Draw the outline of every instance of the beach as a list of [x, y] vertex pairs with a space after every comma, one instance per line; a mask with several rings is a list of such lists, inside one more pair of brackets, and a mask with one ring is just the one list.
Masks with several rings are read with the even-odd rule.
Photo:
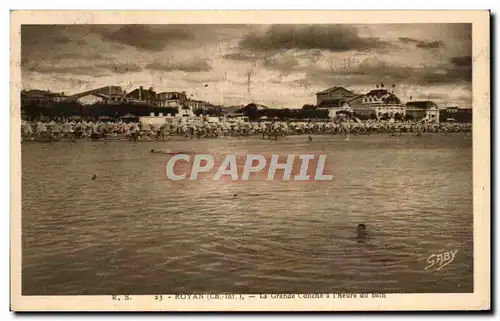
[[36, 122], [22, 121], [21, 126], [21, 137], [23, 141], [49, 141], [82, 139], [87, 140], [107, 140], [111, 139], [120, 140], [139, 141], [166, 140], [173, 137], [200, 138], [239, 137], [260, 136], [264, 139], [276, 140], [280, 137], [309, 134], [324, 135], [359, 135], [388, 134], [392, 135], [434, 133], [472, 133], [472, 123], [403, 122], [394, 122], [386, 121], [382, 122], [362, 121], [325, 122], [307, 121], [300, 122], [286, 121], [258, 122], [239, 122], [235, 123], [225, 122], [210, 123], [206, 122], [150, 124], [120, 122], [85, 122], [64, 121]]

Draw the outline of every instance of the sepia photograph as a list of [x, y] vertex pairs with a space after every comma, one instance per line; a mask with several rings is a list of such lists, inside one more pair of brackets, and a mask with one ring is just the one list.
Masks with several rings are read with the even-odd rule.
[[[489, 18], [489, 11], [451, 12], [237, 12], [16, 12], [11, 13], [12, 41], [11, 153], [12, 206], [12, 308], [26, 310], [261, 310], [289, 310], [378, 309], [385, 304], [392, 309], [490, 309], [489, 112]], [[64, 298], [89, 298], [68, 302]]]

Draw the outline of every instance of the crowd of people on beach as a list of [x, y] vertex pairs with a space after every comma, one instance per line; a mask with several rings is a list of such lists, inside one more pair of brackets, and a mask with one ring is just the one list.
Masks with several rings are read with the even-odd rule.
[[84, 139], [92, 140], [109, 139], [127, 139], [131, 141], [144, 140], [165, 140], [170, 137], [177, 136], [189, 138], [216, 138], [222, 136], [248, 136], [259, 135], [263, 138], [275, 140], [282, 136], [308, 134], [351, 135], [359, 135], [382, 134], [401, 135], [405, 133], [413, 133], [419, 135], [426, 133], [446, 133], [471, 132], [472, 125], [467, 123], [386, 122], [366, 121], [352, 121], [330, 122], [308, 121], [304, 122], [284, 121], [230, 123], [226, 122], [212, 123], [205, 122], [199, 123], [178, 123], [150, 124], [119, 122], [83, 121], [79, 122], [71, 121], [30, 122], [23, 120], [21, 124], [21, 137], [23, 141], [51, 141], [65, 139], [71, 140]]

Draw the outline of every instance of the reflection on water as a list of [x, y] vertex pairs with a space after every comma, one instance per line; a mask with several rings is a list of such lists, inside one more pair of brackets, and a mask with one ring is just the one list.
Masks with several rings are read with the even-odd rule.
[[[473, 292], [472, 257], [472, 138], [467, 134], [440, 135], [434, 134], [421, 137], [353, 136], [348, 142], [339, 137], [317, 137], [310, 143], [306, 137], [288, 137], [278, 141], [261, 140], [257, 138], [234, 138], [211, 140], [176, 140], [164, 142], [88, 142], [44, 144], [26, 143], [22, 147], [23, 294], [133, 294], [211, 292], [259, 293], [376, 292]], [[326, 153], [335, 177], [334, 181], [298, 183], [277, 181], [217, 182], [210, 180], [175, 182], [167, 180], [165, 173], [166, 155], [149, 153], [152, 148], [209, 153], [292, 153], [309, 152]], [[429, 255], [459, 249], [453, 262], [440, 270], [425, 270]], [[356, 239], [356, 228], [359, 223], [366, 224], [368, 236], [363, 240]], [[94, 173], [99, 179], [90, 180]]]

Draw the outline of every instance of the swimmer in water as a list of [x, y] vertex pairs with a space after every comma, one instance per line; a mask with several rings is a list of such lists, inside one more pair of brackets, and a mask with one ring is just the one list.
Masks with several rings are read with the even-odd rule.
[[97, 175], [95, 174], [94, 173], [91, 179], [94, 180], [98, 179], [97, 178]]
[[357, 229], [357, 238], [360, 239], [364, 239], [367, 235], [366, 231], [366, 227], [365, 224], [358, 224]]
[[173, 153], [169, 151], [159, 150], [150, 149], [150, 153], [154, 153], [167, 154], [171, 154]]
[[312, 142], [312, 138], [310, 134], [308, 137], [310, 142], [311, 140]]

